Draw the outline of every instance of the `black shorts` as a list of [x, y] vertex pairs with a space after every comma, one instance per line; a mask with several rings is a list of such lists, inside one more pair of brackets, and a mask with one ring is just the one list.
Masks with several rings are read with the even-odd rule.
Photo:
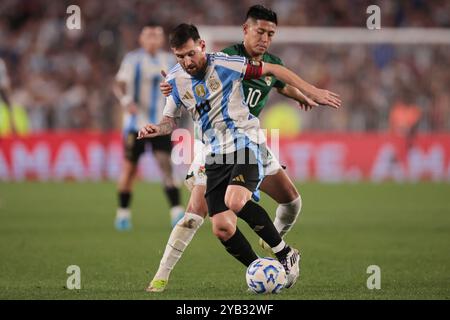
[[[258, 191], [259, 185], [263, 178], [263, 171], [260, 157], [258, 159], [255, 153], [259, 152], [256, 147], [254, 151], [247, 148], [231, 154], [211, 155], [207, 156], [206, 161], [205, 168], [207, 179], [205, 198], [207, 202], [209, 215], [212, 216], [218, 213], [229, 210], [225, 203], [225, 193], [229, 185], [239, 185], [243, 186], [253, 193], [257, 200], [256, 195]], [[244, 154], [246, 160], [237, 162], [239, 152], [241, 155], [241, 161]]]
[[170, 154], [172, 150], [172, 143], [170, 135], [159, 136], [154, 138], [150, 138], [137, 140], [137, 132], [128, 132], [124, 138], [124, 154], [126, 159], [135, 164], [137, 163], [140, 157], [145, 151], [146, 146], [148, 143], [152, 145], [152, 151], [162, 151]]

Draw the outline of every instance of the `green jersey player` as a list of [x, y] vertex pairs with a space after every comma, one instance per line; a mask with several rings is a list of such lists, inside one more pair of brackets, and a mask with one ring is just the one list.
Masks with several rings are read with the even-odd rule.
[[[152, 292], [160, 292], [164, 290], [168, 282], [170, 273], [202, 223], [207, 213], [207, 205], [204, 197], [206, 186], [206, 178], [201, 153], [196, 153], [197, 157], [193, 162], [188, 175], [192, 175], [189, 186], [191, 190], [191, 196], [187, 207], [185, 217], [173, 228], [158, 270], [146, 291]], [[337, 95], [329, 91], [318, 89], [306, 82], [301, 88], [306, 95], [299, 90], [282, 82], [271, 76], [264, 76], [256, 80], [243, 80], [245, 99], [252, 115], [258, 116], [265, 105], [272, 87], [276, 88], [279, 93], [298, 101], [300, 108], [307, 110], [320, 104], [327, 105], [336, 108], [340, 108], [340, 101]], [[281, 59], [267, 52], [276, 30], [277, 18], [275, 12], [258, 5], [250, 8], [243, 28], [244, 34], [244, 42], [227, 48], [222, 51], [227, 54], [245, 56], [250, 60], [261, 61], [277, 64], [282, 64]], [[261, 185], [260, 189], [278, 203], [274, 225], [282, 237], [287, 233], [295, 222], [301, 210], [302, 202], [300, 195], [294, 185], [280, 165], [275, 157], [270, 157], [264, 169], [266, 175]], [[160, 88], [166, 96], [171, 90], [170, 85], [163, 83]]]
[[[259, 79], [253, 80], [247, 80], [243, 82], [243, 85], [245, 100], [252, 114], [257, 117], [259, 116], [267, 101], [271, 90], [274, 87], [280, 90], [286, 87], [286, 84], [278, 80], [272, 76], [264, 76]], [[231, 46], [224, 49], [221, 51], [229, 55], [235, 55], [244, 56], [250, 60], [256, 59], [247, 53], [246, 49], [243, 43]], [[281, 59], [267, 52], [266, 52], [262, 56], [255, 58], [260, 61], [276, 64], [283, 65]]]

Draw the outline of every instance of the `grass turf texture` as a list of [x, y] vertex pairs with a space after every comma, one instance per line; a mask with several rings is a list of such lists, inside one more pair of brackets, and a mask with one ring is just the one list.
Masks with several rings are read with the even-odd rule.
[[[147, 294], [144, 290], [156, 270], [170, 232], [170, 224], [167, 202], [159, 184], [137, 183], [133, 197], [133, 231], [124, 233], [115, 232], [113, 222], [117, 203], [115, 185], [111, 183], [0, 183], [0, 299], [270, 299], [450, 299], [450, 184], [333, 184], [327, 185], [311, 183], [298, 185], [303, 197], [304, 204], [301, 219], [286, 238], [287, 242], [300, 249], [303, 255], [301, 279], [294, 287], [277, 295], [265, 296], [255, 295], [246, 291], [245, 268], [225, 252], [219, 241], [212, 235], [210, 221], [203, 225], [173, 272], [166, 292], [158, 294]], [[78, 265], [81, 269], [81, 290], [69, 290], [65, 288], [68, 276], [65, 269], [70, 265]], [[381, 269], [381, 290], [368, 290], [365, 283], [370, 275], [365, 272], [369, 265], [378, 265]], [[257, 245], [257, 236], [240, 220], [239, 225], [259, 254], [265, 255]], [[277, 204], [263, 196], [262, 205], [273, 215]], [[188, 195], [184, 190], [183, 200], [187, 201]]]

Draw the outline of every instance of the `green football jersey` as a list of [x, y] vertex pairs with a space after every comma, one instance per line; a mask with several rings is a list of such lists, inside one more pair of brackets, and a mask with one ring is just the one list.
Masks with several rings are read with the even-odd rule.
[[[270, 90], [274, 87], [279, 88], [284, 88], [286, 84], [278, 80], [273, 76], [262, 76], [261, 78], [254, 80], [244, 80], [243, 85], [245, 100], [251, 112], [254, 116], [258, 117], [265, 105], [268, 99]], [[237, 44], [221, 50], [228, 55], [239, 55], [251, 59], [251, 58], [246, 51], [243, 44]], [[281, 59], [267, 52], [263, 56], [263, 61], [269, 63], [283, 65], [283, 63]]]

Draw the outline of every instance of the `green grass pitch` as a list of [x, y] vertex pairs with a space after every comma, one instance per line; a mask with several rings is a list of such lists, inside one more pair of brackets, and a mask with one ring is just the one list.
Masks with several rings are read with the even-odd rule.
[[[211, 231], [211, 225], [208, 220], [199, 231], [172, 274], [167, 291], [161, 294], [150, 294], [143, 291], [156, 270], [170, 231], [168, 208], [162, 189], [158, 184], [137, 183], [132, 206], [134, 230], [126, 233], [117, 233], [113, 227], [116, 205], [115, 183], [2, 183], [0, 185], [0, 299], [263, 299], [450, 299], [450, 184], [327, 184], [306, 183], [298, 185], [303, 197], [304, 204], [301, 218], [285, 240], [301, 250], [303, 255], [301, 279], [294, 287], [277, 295], [259, 296], [246, 291], [245, 268], [226, 253]], [[70, 265], [78, 265], [81, 269], [81, 290], [69, 290], [65, 288], [68, 276], [65, 269]], [[366, 286], [369, 265], [378, 265], [381, 269], [381, 290], [369, 290]], [[264, 255], [257, 245], [257, 236], [240, 220], [239, 225], [259, 254]], [[277, 204], [263, 196], [262, 205], [273, 215]], [[187, 201], [188, 194], [184, 190], [183, 201]]]

